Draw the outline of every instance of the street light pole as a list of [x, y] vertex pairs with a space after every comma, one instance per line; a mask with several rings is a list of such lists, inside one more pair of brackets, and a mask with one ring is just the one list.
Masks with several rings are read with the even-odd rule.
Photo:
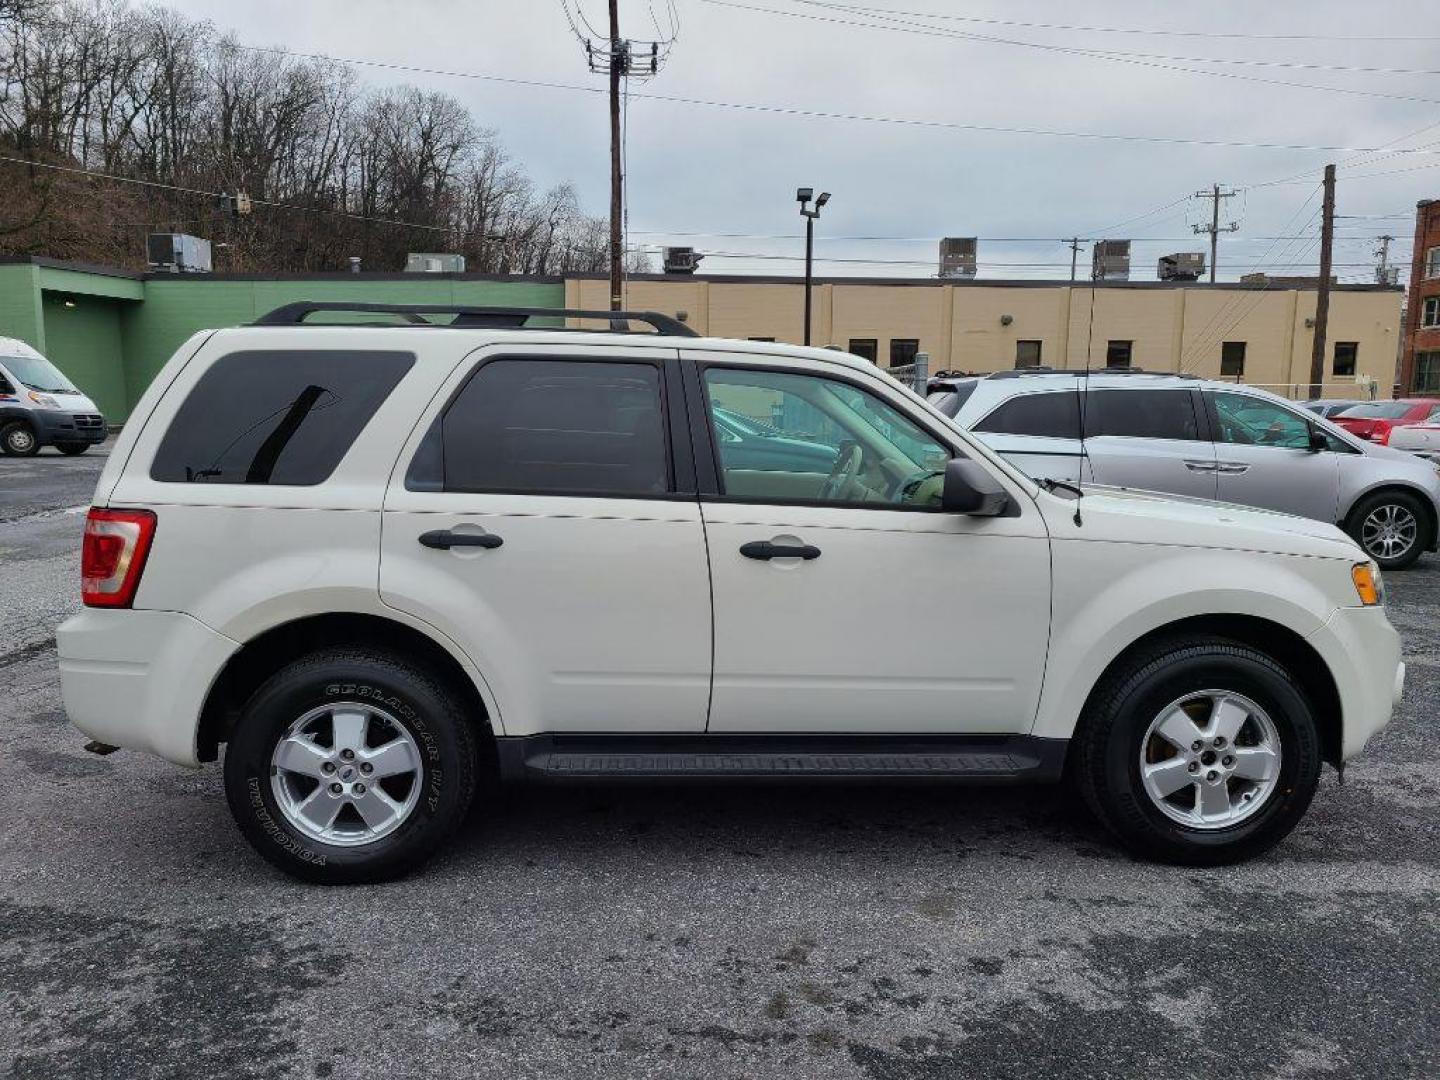
[[[822, 192], [816, 197], [812, 188], [798, 188], [796, 198], [800, 205], [800, 213], [806, 218], [806, 241], [804, 291], [804, 319], [803, 342], [806, 346], [811, 345], [813, 265], [813, 233], [815, 220], [819, 215], [821, 209], [831, 197], [829, 192]], [[813, 210], [809, 205], [814, 196], [814, 205]]]

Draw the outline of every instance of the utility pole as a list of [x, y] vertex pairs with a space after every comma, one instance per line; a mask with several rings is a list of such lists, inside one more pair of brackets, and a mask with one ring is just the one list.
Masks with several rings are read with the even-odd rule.
[[1218, 253], [1218, 234], [1222, 232], [1237, 232], [1239, 227], [1238, 222], [1232, 221], [1222, 228], [1219, 223], [1221, 200], [1232, 198], [1238, 193], [1234, 190], [1222, 191], [1218, 183], [1209, 191], [1199, 191], [1194, 194], [1195, 198], [1212, 199], [1212, 212], [1210, 226], [1192, 225], [1192, 230], [1197, 234], [1208, 233], [1210, 238], [1210, 282], [1214, 284], [1216, 280]]
[[1390, 244], [1397, 238], [1391, 235], [1383, 235], [1377, 238], [1380, 247], [1373, 253], [1379, 258], [1379, 264], [1376, 269], [1376, 283], [1383, 285], [1394, 285], [1398, 277], [1398, 268], [1391, 268], [1388, 259]]
[[1310, 376], [1310, 397], [1315, 400], [1321, 396], [1324, 373], [1333, 248], [1336, 165], [1330, 164], [1325, 167], [1319, 278], [1317, 292]]
[[1077, 270], [1078, 252], [1081, 241], [1079, 237], [1072, 237], [1067, 243], [1072, 252], [1072, 256], [1070, 274], [1070, 282], [1075, 282], [1077, 274]]
[[620, 94], [621, 80], [628, 65], [629, 44], [620, 39], [618, 0], [609, 0], [609, 94], [611, 174], [610, 183], [610, 310], [619, 311], [622, 305], [623, 242], [622, 237], [623, 190], [620, 115]]

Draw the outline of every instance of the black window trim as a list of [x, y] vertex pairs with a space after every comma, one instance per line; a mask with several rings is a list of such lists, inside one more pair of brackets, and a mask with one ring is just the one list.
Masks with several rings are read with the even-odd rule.
[[[678, 358], [675, 349], [639, 350], [616, 347], [613, 356], [591, 352], [576, 355], [550, 351], [502, 352], [480, 357], [430, 418], [404, 466], [403, 490], [432, 495], [521, 495], [537, 498], [572, 498], [688, 502], [696, 500], [695, 461], [690, 434], [679, 432], [676, 418], [687, 414], [681, 383]], [[434, 491], [411, 487], [409, 483], [410, 469], [432, 431], [479, 372], [492, 362], [517, 361], [644, 364], [657, 369], [661, 387], [662, 429], [665, 433], [667, 466], [670, 490], [660, 493], [611, 492], [591, 490], [542, 490], [507, 487], [447, 487]]]
[[[701, 502], [764, 506], [792, 506], [887, 512], [934, 514], [950, 513], [941, 508], [882, 504], [849, 503], [809, 498], [762, 498], [727, 495], [721, 492], [719, 456], [710, 421], [710, 401], [703, 374], [711, 368], [740, 371], [818, 377], [845, 384], [877, 398], [898, 412], [949, 452], [951, 457], [971, 457], [964, 447], [928, 419], [900, 407], [882, 395], [862, 379], [834, 370], [796, 368], [775, 364], [760, 364], [682, 357], [687, 383], [687, 398], [690, 405], [690, 429], [695, 442], [699, 498]], [[1013, 513], [1005, 516], [1018, 516], [1019, 509], [1012, 498]]]

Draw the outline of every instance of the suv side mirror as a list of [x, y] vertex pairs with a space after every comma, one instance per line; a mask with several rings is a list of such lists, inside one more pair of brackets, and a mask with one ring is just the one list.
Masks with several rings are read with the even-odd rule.
[[1307, 448], [1309, 452], [1316, 453], [1324, 451], [1329, 448], [1329, 442], [1325, 434], [1319, 429], [1310, 425], [1308, 428], [1308, 443]]
[[955, 457], [948, 462], [945, 470], [941, 495], [941, 508], [946, 511], [974, 516], [1001, 516], [1010, 508], [1010, 498], [1006, 491], [987, 471], [971, 460]]

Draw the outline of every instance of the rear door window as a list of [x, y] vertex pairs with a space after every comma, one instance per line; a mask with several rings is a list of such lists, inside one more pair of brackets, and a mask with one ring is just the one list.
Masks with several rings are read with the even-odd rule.
[[152, 480], [168, 482], [315, 486], [329, 477], [372, 416], [415, 362], [413, 353], [392, 351], [306, 350], [253, 350], [223, 355], [201, 376], [180, 407], [160, 443], [150, 473]]
[[1106, 436], [1175, 440], [1199, 440], [1201, 436], [1198, 417], [1193, 402], [1193, 396], [1189, 390], [1136, 390], [1111, 389], [1087, 391], [1082, 402], [1087, 437]]
[[662, 495], [672, 490], [660, 367], [640, 362], [535, 359], [498, 359], [484, 364], [468, 380], [425, 437], [407, 476], [407, 488], [419, 490], [641, 497]]
[[999, 406], [973, 427], [975, 431], [1000, 434], [1072, 439], [1080, 439], [1079, 396], [1075, 389], [1027, 394], [1013, 398]]

